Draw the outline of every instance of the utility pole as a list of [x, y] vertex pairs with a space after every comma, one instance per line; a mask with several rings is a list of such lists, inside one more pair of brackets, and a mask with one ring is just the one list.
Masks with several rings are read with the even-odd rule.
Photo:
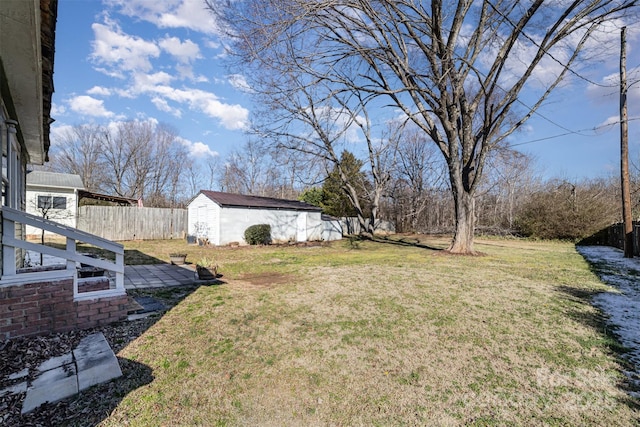
[[624, 258], [633, 258], [634, 252], [633, 226], [631, 208], [630, 187], [628, 153], [628, 130], [627, 107], [627, 92], [626, 69], [626, 27], [623, 27], [621, 31], [620, 79], [620, 115], [621, 159], [621, 175], [622, 197], [622, 205], [624, 237]]

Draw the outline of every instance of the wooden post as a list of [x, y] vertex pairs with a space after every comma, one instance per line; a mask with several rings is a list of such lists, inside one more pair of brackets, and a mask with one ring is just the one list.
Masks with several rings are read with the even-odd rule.
[[623, 27], [621, 31], [620, 81], [620, 119], [621, 153], [621, 175], [622, 197], [622, 207], [624, 227], [624, 258], [633, 258], [634, 254], [633, 228], [631, 208], [630, 186], [628, 154], [628, 132], [627, 109], [627, 92], [626, 69], [626, 27]]

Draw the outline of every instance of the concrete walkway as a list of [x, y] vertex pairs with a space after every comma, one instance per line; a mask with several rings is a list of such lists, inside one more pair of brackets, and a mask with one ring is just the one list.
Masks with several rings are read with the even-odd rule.
[[198, 280], [193, 266], [185, 265], [161, 264], [155, 264], [153, 265], [125, 265], [124, 274], [125, 289], [158, 288], [193, 284], [204, 282]]

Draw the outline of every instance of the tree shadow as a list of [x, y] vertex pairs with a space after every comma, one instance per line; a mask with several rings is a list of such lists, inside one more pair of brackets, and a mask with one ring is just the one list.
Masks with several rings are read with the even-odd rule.
[[[628, 377], [626, 373], [638, 371], [636, 366], [624, 356], [631, 350], [621, 344], [614, 329], [607, 321], [607, 316], [599, 308], [595, 311], [582, 309], [587, 306], [593, 308], [593, 297], [602, 292], [597, 290], [590, 290], [563, 285], [554, 288], [564, 298], [573, 303], [565, 309], [566, 315], [573, 320], [594, 330], [598, 337], [593, 345], [602, 345], [607, 349], [609, 354], [613, 355], [618, 365], [619, 377], [618, 388], [624, 392], [624, 397], [618, 398], [619, 401], [635, 411], [640, 411], [640, 402], [628, 393], [637, 392], [638, 387], [634, 383], [633, 379]], [[592, 271], [597, 274], [597, 269], [589, 262]]]
[[414, 237], [402, 236], [398, 239], [399, 238], [392, 238], [389, 236], [374, 236], [372, 240], [375, 242], [408, 247], [414, 247], [436, 251], [443, 251], [446, 249], [439, 247], [433, 246], [421, 243], [419, 239]]
[[[137, 389], [154, 382], [153, 369], [143, 363], [117, 356], [123, 376], [105, 383], [96, 385], [64, 400], [54, 403], [47, 403], [24, 415], [20, 415], [25, 392], [14, 396], [9, 407], [0, 408], [0, 424], [10, 426], [40, 425], [45, 426], [96, 426], [109, 416], [126, 396]], [[149, 313], [148, 316], [85, 330], [72, 332], [76, 339], [98, 332], [102, 332], [116, 355], [130, 343], [136, 340], [161, 319], [169, 311], [201, 287], [216, 286], [227, 283], [221, 279], [191, 284], [157, 288], [147, 288], [127, 291], [129, 296], [149, 296], [161, 302], [165, 309]], [[29, 337], [20, 340], [25, 352], [29, 349]], [[55, 340], [59, 334], [53, 334], [50, 339]], [[31, 337], [35, 339], [47, 339], [43, 337]], [[20, 347], [14, 350], [20, 353]]]

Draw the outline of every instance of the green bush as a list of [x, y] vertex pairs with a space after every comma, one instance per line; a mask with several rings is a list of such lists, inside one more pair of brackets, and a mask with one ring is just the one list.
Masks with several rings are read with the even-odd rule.
[[256, 245], [261, 244], [266, 245], [271, 243], [271, 226], [268, 224], [257, 224], [249, 227], [245, 230], [244, 234], [244, 238], [247, 243], [251, 245]]

